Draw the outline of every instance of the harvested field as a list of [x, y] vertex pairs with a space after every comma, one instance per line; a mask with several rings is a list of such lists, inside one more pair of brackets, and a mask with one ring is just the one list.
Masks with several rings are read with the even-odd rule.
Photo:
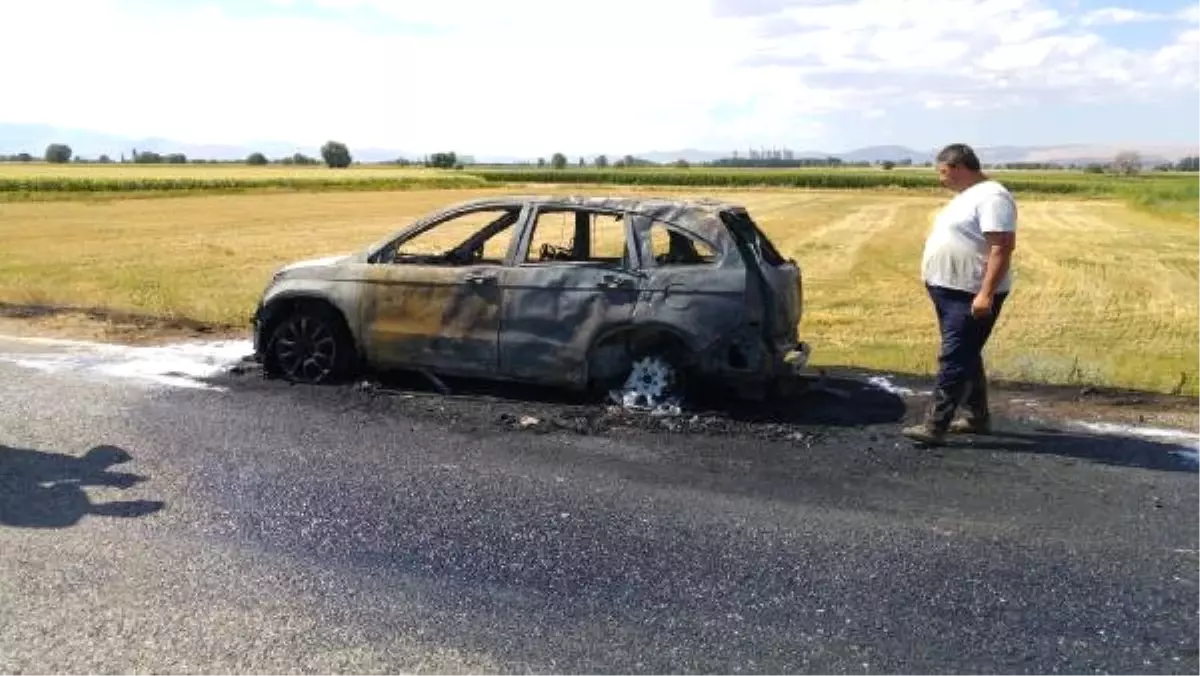
[[[472, 196], [513, 192], [499, 189], [193, 196], [159, 200], [68, 201], [0, 204], [0, 301], [21, 306], [67, 306], [97, 308], [244, 328], [260, 291], [274, 269], [288, 261], [358, 248], [432, 210]], [[1193, 221], [1157, 216], [1111, 201], [1023, 198], [1017, 262], [1018, 283], [989, 349], [989, 364], [995, 376], [1022, 381], [1101, 385], [1196, 395], [1200, 325], [1199, 238]], [[724, 190], [537, 186], [542, 192], [712, 194], [745, 202], [782, 251], [797, 258], [805, 271], [806, 311], [801, 333], [815, 345], [815, 362], [928, 374], [936, 365], [936, 331], [932, 310], [917, 275], [920, 250], [933, 213], [946, 197], [864, 191]]]

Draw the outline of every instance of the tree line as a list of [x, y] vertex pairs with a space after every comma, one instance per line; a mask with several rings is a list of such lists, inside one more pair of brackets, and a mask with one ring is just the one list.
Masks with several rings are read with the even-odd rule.
[[[253, 152], [242, 160], [191, 159], [182, 153], [161, 153], [134, 149], [128, 160], [123, 152], [118, 161], [103, 153], [93, 162], [102, 164], [118, 163], [151, 164], [217, 164], [244, 163], [251, 166], [262, 166], [274, 163], [286, 165], [311, 165], [324, 164], [331, 168], [346, 168], [355, 163], [347, 144], [331, 139], [321, 146], [319, 159], [297, 153], [274, 160], [259, 152]], [[734, 152], [732, 156], [702, 163], [702, 166], [738, 168], [868, 167], [874, 165], [886, 170], [915, 165], [912, 159], [850, 162], [837, 157], [795, 158], [791, 152], [752, 152], [749, 157]], [[1122, 151], [1107, 163], [1092, 162], [1087, 164], [1042, 162], [987, 163], [987, 168], [1052, 171], [1057, 170], [1080, 170], [1091, 173], [1137, 174], [1145, 165], [1139, 154], [1133, 151]], [[431, 153], [419, 161], [402, 158], [382, 163], [403, 166], [420, 166], [445, 169], [461, 169], [470, 161], [453, 151]], [[68, 144], [51, 143], [44, 150], [42, 159], [48, 163], [89, 162], [76, 154]], [[592, 159], [591, 166], [601, 169], [661, 165], [655, 162], [627, 155], [611, 163], [606, 155], [601, 154]], [[1200, 157], [1190, 156], [1173, 163], [1167, 162], [1153, 166], [1158, 171], [1200, 172]], [[534, 161], [517, 163], [525, 166], [550, 167], [557, 170], [566, 169], [568, 158], [561, 152], [552, 154], [548, 162], [543, 156]], [[0, 162], [33, 162], [32, 154], [23, 152], [13, 155], [0, 155]], [[669, 164], [678, 168], [687, 168], [692, 164], [682, 158]], [[576, 164], [581, 168], [588, 166], [587, 158], [579, 157]], [[927, 160], [918, 166], [931, 167], [933, 162]]]

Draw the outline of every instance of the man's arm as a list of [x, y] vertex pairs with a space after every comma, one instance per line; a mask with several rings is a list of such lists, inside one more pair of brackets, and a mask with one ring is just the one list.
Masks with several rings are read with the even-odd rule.
[[989, 251], [982, 285], [979, 293], [989, 299], [993, 297], [997, 286], [1009, 269], [1011, 261], [1012, 253], [1015, 247], [1015, 232], [984, 232], [989, 246]]
[[974, 314], [978, 315], [990, 313], [995, 290], [1008, 271], [1016, 241], [1016, 206], [1012, 200], [1001, 197], [996, 197], [981, 205], [979, 214], [981, 230], [988, 242], [988, 253], [983, 281], [979, 292], [972, 306]]

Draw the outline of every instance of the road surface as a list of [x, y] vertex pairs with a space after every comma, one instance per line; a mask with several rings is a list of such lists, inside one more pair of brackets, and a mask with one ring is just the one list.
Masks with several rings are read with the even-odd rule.
[[1005, 420], [1006, 436], [933, 451], [914, 448], [897, 437], [906, 403], [878, 387], [843, 381], [840, 397], [818, 392], [768, 420], [703, 414], [659, 419], [569, 401], [499, 400], [353, 387], [296, 388], [249, 373], [204, 377], [177, 364], [166, 375], [108, 355], [86, 362], [87, 349], [0, 340], [0, 670], [6, 672], [460, 672], [841, 672], [1197, 673], [1197, 480], [1194, 457], [1174, 445], [1139, 439], [1047, 431]]

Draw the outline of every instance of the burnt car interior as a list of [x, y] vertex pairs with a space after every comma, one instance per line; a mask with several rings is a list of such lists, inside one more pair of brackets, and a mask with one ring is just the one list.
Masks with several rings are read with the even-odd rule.
[[651, 227], [650, 234], [651, 255], [655, 262], [656, 266], [703, 265], [714, 263], [717, 257], [716, 253], [709, 245], [656, 221]]
[[[521, 207], [509, 206], [474, 210], [445, 217], [394, 243], [379, 254], [373, 262], [382, 263], [451, 266], [464, 266], [484, 264], [503, 265], [522, 212]], [[551, 263], [568, 263], [627, 269], [635, 269], [627, 241], [626, 215], [622, 212], [566, 207], [539, 208], [535, 213], [529, 233], [524, 265], [541, 265]], [[648, 254], [656, 266], [701, 265], [714, 263], [718, 255], [707, 243], [692, 237], [661, 221], [656, 221], [650, 229]]]
[[623, 213], [580, 209], [543, 209], [536, 212], [529, 236], [528, 250], [523, 264], [568, 263], [598, 264], [604, 267], [631, 268]]
[[[513, 226], [520, 219], [521, 209], [516, 206], [476, 210], [455, 214], [437, 221], [416, 233], [388, 246], [377, 258], [375, 262], [399, 264], [462, 266], [482, 264], [503, 265], [513, 232]], [[447, 249], [443, 244], [447, 242], [457, 243]]]

